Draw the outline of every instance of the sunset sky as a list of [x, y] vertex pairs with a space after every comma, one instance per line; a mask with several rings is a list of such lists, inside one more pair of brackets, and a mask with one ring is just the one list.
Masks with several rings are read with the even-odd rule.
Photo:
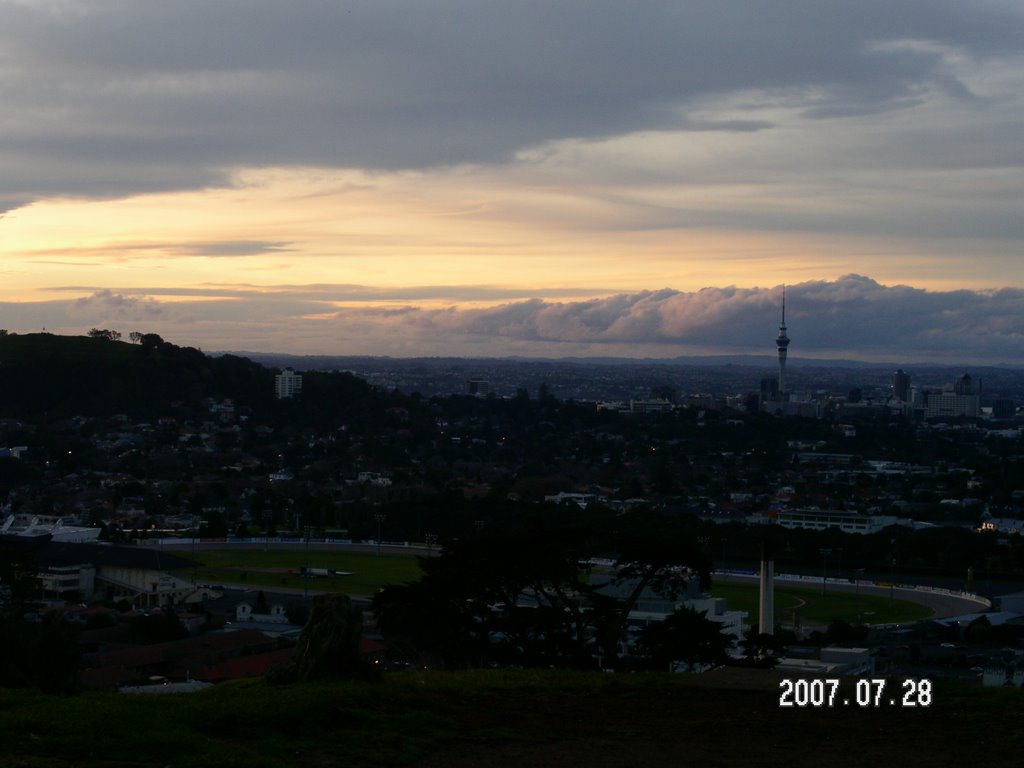
[[865, 360], [1024, 364], [1024, 5], [1006, 0], [611, 1], [591, 0], [240, 1], [0, 0], [0, 327], [17, 332], [83, 333], [94, 327], [159, 333], [171, 342], [205, 349], [328, 354], [434, 355], [645, 356], [773, 352], [784, 283], [792, 357], [851, 357]]

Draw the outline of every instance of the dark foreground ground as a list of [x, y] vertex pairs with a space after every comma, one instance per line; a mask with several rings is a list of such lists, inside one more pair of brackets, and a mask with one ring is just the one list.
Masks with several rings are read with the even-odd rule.
[[833, 709], [788, 709], [779, 707], [779, 674], [727, 669], [695, 677], [516, 672], [458, 673], [403, 673], [375, 686], [349, 684], [273, 687], [257, 681], [225, 685], [197, 694], [131, 696], [112, 694], [59, 698], [0, 690], [0, 766], [143, 768], [159, 766], [456, 766], [587, 766], [605, 768], [635, 766], [885, 766], [906, 764], [936, 766], [1019, 766], [1024, 754], [1024, 691], [938, 686], [931, 707], [901, 708], [901, 681], [890, 681], [880, 707], [859, 708], [853, 703], [856, 680], [843, 680]]

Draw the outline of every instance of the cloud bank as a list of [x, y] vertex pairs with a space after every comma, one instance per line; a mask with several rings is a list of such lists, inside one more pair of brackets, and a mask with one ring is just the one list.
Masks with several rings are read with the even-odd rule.
[[[282, 286], [278, 292], [237, 286], [218, 298], [214, 288], [200, 300], [165, 301], [100, 291], [87, 298], [64, 302], [67, 332], [81, 333], [95, 325], [160, 333], [171, 341], [214, 349], [321, 354], [435, 355], [640, 356], [667, 357], [704, 354], [774, 354], [774, 340], [781, 318], [782, 288], [708, 288], [691, 293], [672, 290], [646, 291], [578, 301], [515, 300], [484, 307], [423, 308], [367, 288], [319, 286]], [[840, 357], [870, 361], [1020, 364], [1024, 359], [1024, 333], [1018, 319], [1024, 314], [1024, 289], [932, 292], [901, 285], [887, 286], [855, 273], [833, 281], [809, 281], [786, 287], [786, 319], [793, 358]], [[15, 330], [40, 330], [11, 323], [14, 313], [34, 318], [30, 305], [0, 305], [0, 322]], [[447, 295], [447, 289], [422, 287], [413, 292], [418, 297]], [[493, 298], [497, 289], [485, 288], [480, 293]]]
[[[364, 310], [345, 310], [335, 315], [339, 322], [372, 317], [375, 324], [401, 332], [444, 337], [462, 335], [504, 340], [622, 349], [632, 345], [662, 348], [667, 356], [674, 349], [720, 351], [772, 352], [774, 335], [781, 320], [782, 289], [709, 288], [690, 293], [668, 290], [624, 294], [583, 302], [553, 303], [533, 300], [484, 309], [414, 310], [398, 314], [370, 315]], [[1024, 329], [1018, 321], [1024, 311], [1023, 290], [931, 292], [905, 286], [884, 286], [865, 276], [849, 275], [834, 281], [810, 281], [787, 288], [787, 324], [792, 356], [827, 356], [838, 354], [852, 358], [973, 359], [1021, 360], [1024, 352]]]

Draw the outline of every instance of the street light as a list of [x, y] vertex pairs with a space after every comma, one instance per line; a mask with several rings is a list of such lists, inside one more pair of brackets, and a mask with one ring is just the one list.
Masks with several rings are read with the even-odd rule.
[[377, 547], [377, 557], [381, 557], [381, 547], [382, 525], [386, 518], [386, 515], [378, 512], [374, 517], [377, 524], [377, 535], [376, 539]]
[[308, 593], [310, 569], [309, 562], [309, 541], [313, 528], [314, 527], [308, 525], [304, 527], [305, 541], [305, 554], [306, 552], [304, 573], [305, 577], [304, 598], [308, 598]]
[[890, 576], [890, 608], [893, 608], [894, 598], [894, 573], [896, 562], [896, 556], [895, 547], [896, 539], [891, 537], [890, 542], [891, 551]]
[[827, 570], [827, 557], [832, 554], [832, 549], [828, 548], [821, 548], [819, 551], [823, 558], [822, 594], [824, 596], [826, 592]]
[[192, 577], [193, 589], [195, 589], [197, 578], [197, 572], [196, 549], [199, 530], [198, 529], [199, 519], [196, 515], [192, 515], [191, 521], [192, 525], [192, 547], [193, 573]]
[[854, 568], [855, 593], [858, 615], [858, 623], [860, 623], [861, 615], [861, 607], [859, 601], [859, 592], [860, 580], [866, 570], [863, 568]]

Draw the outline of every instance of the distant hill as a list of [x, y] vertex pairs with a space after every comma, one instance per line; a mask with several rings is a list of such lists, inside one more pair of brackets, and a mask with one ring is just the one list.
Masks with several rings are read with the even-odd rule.
[[193, 348], [175, 346], [150, 333], [140, 344], [102, 338], [62, 336], [44, 333], [0, 335], [0, 416], [25, 418], [44, 413], [50, 416], [92, 415], [122, 412], [142, 417], [160, 415], [175, 406], [200, 407], [205, 398], [231, 398], [241, 405], [253, 405], [273, 399], [273, 372], [250, 360], [229, 355], [212, 358]]
[[123, 413], [137, 419], [153, 419], [167, 415], [196, 415], [209, 413], [207, 401], [232, 400], [237, 408], [249, 408], [263, 419], [299, 426], [323, 425], [334, 419], [350, 423], [368, 423], [389, 406], [405, 402], [377, 391], [366, 381], [349, 373], [305, 373], [302, 396], [291, 400], [276, 400], [273, 378], [277, 370], [241, 356], [226, 354], [210, 356], [195, 348], [176, 346], [150, 333], [133, 343], [105, 338], [63, 336], [41, 333], [0, 335], [0, 417], [28, 420], [44, 417], [48, 419], [87, 416], [106, 416]]

